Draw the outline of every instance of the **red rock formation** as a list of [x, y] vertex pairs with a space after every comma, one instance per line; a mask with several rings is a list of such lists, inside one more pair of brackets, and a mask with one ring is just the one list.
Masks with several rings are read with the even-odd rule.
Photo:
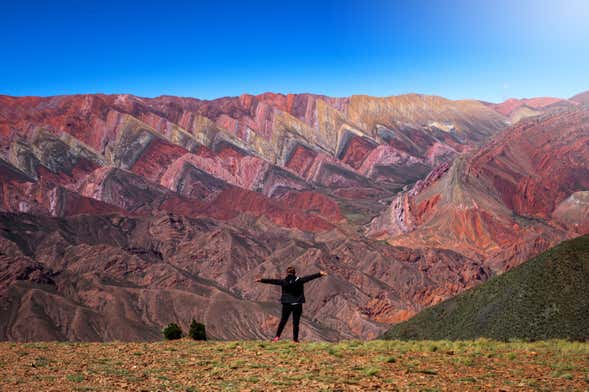
[[61, 219], [21, 214], [0, 213], [0, 338], [15, 340], [159, 340], [161, 326], [175, 320], [185, 325], [193, 318], [204, 322], [210, 335], [222, 339], [266, 338], [272, 335], [280, 309], [278, 304], [268, 305], [269, 300], [275, 302], [279, 294], [274, 286], [253, 285], [255, 277], [281, 275], [287, 265], [294, 265], [303, 273], [326, 269], [330, 276], [309, 284], [306, 291], [308, 300], [302, 330], [303, 338], [329, 340], [358, 337], [374, 337], [386, 329], [384, 322], [404, 319], [420, 309], [486, 279], [486, 272], [478, 264], [452, 252], [397, 249], [381, 244], [368, 245], [359, 235], [338, 233], [317, 237], [296, 234], [267, 222], [239, 219], [221, 223], [208, 219], [195, 219], [167, 213], [148, 217], [133, 217], [86, 215]]
[[[500, 272], [570, 236], [582, 233], [586, 224], [583, 219], [584, 207], [579, 205], [576, 194], [589, 188], [589, 110], [573, 110], [524, 121], [494, 138], [489, 144], [468, 158], [457, 159], [451, 167], [444, 165], [430, 174], [423, 182], [419, 181], [412, 189], [396, 197], [386, 212], [371, 222], [369, 235], [387, 239], [393, 245], [421, 248], [431, 246], [454, 250], [487, 263]], [[574, 220], [570, 214], [573, 209], [579, 214]]]
[[517, 214], [547, 218], [558, 203], [576, 191], [589, 189], [589, 168], [586, 158], [589, 154], [589, 110], [580, 110], [571, 113], [549, 116], [540, 120], [527, 122], [504, 134], [472, 159], [472, 175], [491, 179], [493, 187], [497, 190], [506, 206], [514, 210]]
[[317, 215], [325, 218], [331, 222], [341, 222], [344, 218], [341, 213], [339, 205], [332, 199], [320, 193], [305, 191], [301, 192], [290, 192], [280, 199], [283, 205], [292, 208], [317, 214]]
[[[8, 266], [0, 277], [0, 336], [5, 339], [69, 339], [73, 340], [158, 339], [161, 326], [171, 321], [201, 319], [213, 336], [224, 339], [270, 337], [279, 309], [267, 306], [277, 295], [274, 287], [251, 284], [259, 275], [280, 275], [289, 264], [302, 271], [329, 270], [330, 277], [310, 284], [304, 335], [313, 339], [368, 338], [377, 336], [389, 323], [404, 320], [419, 310], [486, 280], [490, 269], [500, 271], [520, 262], [521, 258], [585, 228], [581, 192], [586, 190], [586, 111], [558, 114], [538, 122], [525, 121], [496, 138], [478, 153], [477, 146], [504, 128], [507, 119], [479, 101], [455, 101], [420, 95], [379, 98], [360, 96], [337, 98], [306, 94], [265, 94], [207, 100], [174, 97], [142, 98], [126, 95], [88, 95], [35, 98], [0, 97], [0, 196], [2, 213], [0, 217], [0, 266]], [[399, 246], [392, 246], [365, 237], [360, 226], [381, 213], [393, 198], [389, 211], [373, 222], [371, 233]], [[399, 190], [415, 183], [412, 190], [396, 195]]]
[[[376, 126], [385, 126], [392, 130], [402, 129], [398, 124], [410, 125], [425, 137], [430, 134], [453, 150], [460, 150], [465, 142], [482, 140], [480, 135], [489, 135], [503, 127], [502, 118], [476, 101], [453, 102], [439, 98], [413, 95], [380, 99], [366, 97], [334, 98], [304, 94], [297, 95], [263, 94], [258, 96], [227, 97], [211, 101], [175, 97], [141, 98], [125, 95], [95, 95], [40, 98], [16, 98], [3, 96], [0, 108], [0, 127], [2, 134], [7, 135], [1, 148], [9, 152], [12, 140], [17, 137], [26, 138], [32, 127], [43, 127], [56, 135], [67, 134], [105, 157], [112, 164], [128, 169], [140, 153], [157, 136], [192, 151], [203, 144], [215, 151], [221, 151], [214, 147], [221, 139], [247, 154], [253, 152], [263, 159], [289, 167], [285, 157], [296, 157], [285, 145], [286, 139], [312, 144], [335, 157], [336, 151], [349, 151], [342, 155], [344, 166], [357, 169], [366, 156], [368, 145], [375, 146], [384, 142]], [[343, 136], [353, 127], [361, 139], [351, 139], [351, 147], [347, 146], [348, 138]], [[459, 139], [430, 125], [437, 124], [460, 133]], [[419, 149], [412, 152], [419, 160], [425, 153], [431, 160], [431, 153]], [[402, 143], [419, 143], [414, 135]], [[359, 142], [363, 147], [355, 147]]]
[[376, 148], [376, 144], [368, 139], [367, 139], [353, 135], [349, 135], [347, 143], [344, 144], [344, 148], [340, 154], [340, 159], [345, 163], [356, 169], [360, 167], [370, 152], [375, 148]]
[[317, 156], [317, 153], [301, 145], [297, 145], [292, 152], [292, 153], [286, 164], [286, 168], [287, 168], [302, 177], [306, 179], [309, 175], [309, 171], [312, 166], [314, 161]]
[[145, 178], [150, 181], [157, 183], [161, 178], [170, 165], [184, 155], [188, 153], [188, 151], [182, 147], [170, 143], [164, 140], [156, 139], [150, 143], [147, 149], [143, 153], [141, 159], [135, 162], [131, 168], [134, 173]]
[[[209, 213], [213, 216], [220, 219], [227, 219], [235, 217], [240, 213], [246, 213], [258, 216], [266, 216], [275, 223], [279, 225], [311, 232], [328, 230], [335, 227], [322, 217], [341, 220], [338, 205], [324, 196], [318, 194], [314, 198], [312, 192], [306, 195], [311, 200], [306, 202], [303, 198], [295, 196], [291, 203], [279, 201], [269, 200], [259, 193], [236, 188], [222, 192], [208, 208]], [[317, 209], [305, 210], [310, 204]], [[321, 205], [321, 202], [328, 204], [327, 208]], [[328, 214], [326, 216], [322, 215], [322, 211]], [[312, 204], [318, 200], [321, 200], [314, 205]]]
[[537, 97], [539, 98], [523, 99], [519, 99], [511, 98], [499, 104], [494, 105], [494, 109], [505, 116], [509, 116], [513, 111], [522, 106], [528, 106], [535, 109], [540, 109], [552, 104], [559, 102], [564, 100], [559, 98], [549, 97]]

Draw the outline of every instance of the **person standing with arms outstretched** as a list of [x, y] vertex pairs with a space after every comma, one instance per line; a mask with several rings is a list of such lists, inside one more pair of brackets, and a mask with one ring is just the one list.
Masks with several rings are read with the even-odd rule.
[[287, 277], [283, 279], [272, 279], [260, 278], [256, 280], [258, 282], [277, 285], [281, 286], [282, 290], [281, 300], [282, 306], [282, 313], [280, 322], [275, 336], [272, 341], [278, 341], [291, 313], [293, 314], [293, 341], [298, 343], [299, 339], [299, 325], [302, 312], [302, 304], [305, 303], [304, 288], [304, 284], [314, 279], [328, 275], [324, 271], [314, 274], [302, 277], [296, 276], [296, 271], [294, 267], [287, 267]]

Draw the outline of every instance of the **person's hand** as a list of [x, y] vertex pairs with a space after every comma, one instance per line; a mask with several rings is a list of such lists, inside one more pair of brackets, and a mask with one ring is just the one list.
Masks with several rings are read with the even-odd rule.
[[254, 281], [259, 282], [263, 281], [262, 280], [262, 278], [258, 278]]
[[320, 275], [323, 276], [327, 276], [328, 275], [327, 272], [323, 271], [320, 271]]

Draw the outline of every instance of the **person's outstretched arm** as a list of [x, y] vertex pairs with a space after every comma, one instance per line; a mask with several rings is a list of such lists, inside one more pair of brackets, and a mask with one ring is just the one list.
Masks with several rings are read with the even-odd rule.
[[276, 285], [281, 285], [283, 280], [281, 279], [273, 279], [263, 278], [260, 278], [256, 279], [256, 283], [257, 282]]
[[314, 279], [322, 277], [327, 275], [327, 273], [323, 271], [320, 271], [320, 272], [302, 277], [300, 279], [301, 282], [304, 283], [308, 282]]

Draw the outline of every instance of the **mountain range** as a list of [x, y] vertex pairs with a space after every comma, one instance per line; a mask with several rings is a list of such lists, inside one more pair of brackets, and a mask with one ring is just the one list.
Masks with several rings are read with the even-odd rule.
[[317, 94], [265, 94], [205, 100], [167, 96], [147, 99], [130, 95], [82, 95], [43, 97], [0, 97], [0, 339], [17, 340], [159, 340], [161, 326], [174, 321], [185, 327], [193, 319], [204, 322], [213, 339], [263, 338], [271, 336], [279, 319], [276, 288], [254, 284], [256, 277], [281, 275], [290, 264], [303, 273], [324, 269], [330, 276], [309, 284], [302, 335], [308, 339], [372, 338], [420, 311], [477, 285], [516, 266], [561, 241], [589, 232], [589, 107], [584, 93], [570, 99], [540, 98], [491, 103], [474, 100], [451, 101], [442, 97], [413, 94], [383, 98], [364, 96], [333, 98]]

